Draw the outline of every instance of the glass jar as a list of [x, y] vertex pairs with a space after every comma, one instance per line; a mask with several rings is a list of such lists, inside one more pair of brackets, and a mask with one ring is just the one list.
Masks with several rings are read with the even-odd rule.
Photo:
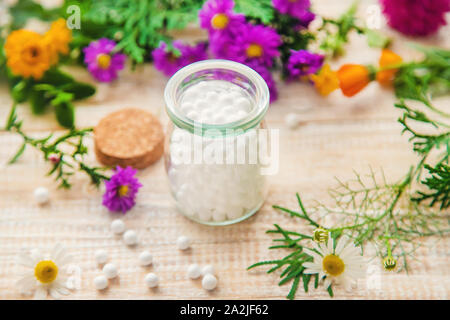
[[206, 60], [189, 65], [178, 71], [169, 81], [165, 89], [166, 111], [171, 120], [166, 136], [165, 153], [165, 163], [171, 191], [179, 211], [192, 220], [206, 225], [226, 225], [242, 221], [257, 212], [264, 202], [267, 188], [258, 151], [261, 147], [260, 130], [266, 127], [263, 120], [269, 105], [269, 90], [263, 78], [252, 69], [239, 63], [225, 60]]

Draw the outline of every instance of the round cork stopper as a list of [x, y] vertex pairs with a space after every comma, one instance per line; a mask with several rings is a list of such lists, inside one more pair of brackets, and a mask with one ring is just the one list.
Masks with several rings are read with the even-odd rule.
[[164, 150], [164, 136], [161, 124], [157, 118], [150, 113], [143, 110], [131, 108], [127, 108], [110, 114], [101, 120], [98, 125], [94, 128], [94, 134], [95, 150], [98, 161], [107, 166], [114, 166], [118, 165], [122, 167], [131, 166], [138, 169], [145, 168], [160, 159]]

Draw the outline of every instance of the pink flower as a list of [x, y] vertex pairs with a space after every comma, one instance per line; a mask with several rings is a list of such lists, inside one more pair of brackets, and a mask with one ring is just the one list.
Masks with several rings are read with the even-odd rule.
[[83, 51], [85, 55], [84, 61], [90, 73], [100, 82], [110, 82], [116, 79], [118, 75], [118, 71], [122, 70], [124, 67], [126, 59], [126, 55], [119, 53], [115, 53], [114, 51], [116, 44], [114, 41], [106, 38], [102, 38], [97, 41], [91, 42], [88, 47], [84, 47]]
[[296, 51], [291, 49], [291, 54], [287, 63], [286, 68], [288, 72], [291, 79], [297, 79], [302, 76], [316, 73], [322, 67], [324, 59], [324, 55], [316, 54], [312, 53], [306, 50], [300, 50]]
[[203, 6], [199, 13], [200, 26], [205, 29], [206, 29], [211, 33], [220, 32], [218, 33], [226, 32], [236, 27], [245, 22], [245, 16], [241, 14], [237, 14], [233, 12], [234, 4], [234, 0], [208, 0]]
[[179, 50], [179, 55], [177, 56], [171, 51], [167, 50], [167, 46], [163, 41], [159, 47], [152, 51], [152, 55], [154, 62], [155, 68], [162, 72], [167, 76], [171, 76], [177, 71], [183, 67], [191, 63], [198, 61], [207, 59], [206, 47], [206, 43], [200, 43], [195, 46], [184, 45], [181, 41], [173, 41], [173, 47]]
[[273, 63], [274, 58], [280, 55], [278, 48], [281, 44], [281, 38], [273, 28], [260, 25], [245, 24], [242, 27], [236, 38], [230, 44], [230, 55], [232, 55], [235, 61], [242, 62], [253, 62], [270, 67]]
[[446, 12], [450, 11], [450, 0], [380, 0], [383, 7], [383, 11], [387, 18], [390, 26], [395, 29], [406, 35], [415, 36], [424, 36], [436, 33], [441, 26], [446, 25], [445, 14]]

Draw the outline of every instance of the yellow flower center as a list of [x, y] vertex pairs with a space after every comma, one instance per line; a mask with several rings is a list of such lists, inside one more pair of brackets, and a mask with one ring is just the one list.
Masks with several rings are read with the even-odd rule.
[[217, 13], [219, 14], [215, 14], [211, 20], [211, 24], [213, 28], [220, 30], [224, 29], [227, 27], [229, 23], [229, 19], [227, 15], [222, 13]]
[[258, 44], [250, 44], [247, 49], [246, 52], [247, 56], [250, 58], [257, 58], [262, 56], [263, 54], [263, 48]]
[[43, 260], [45, 261], [40, 261], [35, 267], [35, 276], [38, 281], [45, 284], [53, 282], [56, 278], [58, 274], [58, 268], [54, 262], [49, 260]]
[[107, 69], [110, 67], [111, 63], [111, 56], [107, 54], [101, 54], [97, 56], [97, 62], [98, 66], [102, 69]]
[[128, 185], [123, 185], [119, 187], [118, 191], [118, 195], [121, 197], [127, 196], [128, 192], [129, 192], [129, 188]]
[[326, 256], [323, 260], [323, 268], [326, 272], [328, 274], [332, 276], [338, 276], [343, 273], [345, 269], [345, 265], [341, 258], [336, 255], [332, 254]]

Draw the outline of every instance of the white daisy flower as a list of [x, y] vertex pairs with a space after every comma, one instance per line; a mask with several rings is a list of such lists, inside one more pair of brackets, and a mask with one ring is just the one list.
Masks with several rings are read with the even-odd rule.
[[363, 262], [364, 262], [359, 250], [354, 245], [352, 241], [349, 241], [349, 237], [343, 236], [338, 242], [334, 249], [334, 240], [330, 239], [327, 244], [324, 243], [320, 244], [312, 243], [313, 247], [316, 251], [304, 248], [304, 252], [314, 258], [313, 262], [306, 262], [302, 265], [307, 269], [303, 270], [305, 274], [319, 274], [319, 279], [326, 277], [324, 282], [326, 290], [334, 282], [338, 284], [342, 284], [347, 290], [350, 289], [353, 282], [360, 278], [364, 277]]
[[33, 251], [31, 254], [21, 253], [19, 256], [18, 263], [28, 268], [27, 272], [24, 275], [17, 283], [17, 285], [22, 294], [31, 294], [34, 290], [34, 299], [45, 299], [49, 293], [53, 298], [58, 299], [63, 295], [68, 295], [70, 292], [67, 287], [67, 276], [64, 271], [64, 267], [70, 262], [70, 257], [67, 253], [62, 245], [57, 244], [48, 256], [44, 255], [37, 251]]

